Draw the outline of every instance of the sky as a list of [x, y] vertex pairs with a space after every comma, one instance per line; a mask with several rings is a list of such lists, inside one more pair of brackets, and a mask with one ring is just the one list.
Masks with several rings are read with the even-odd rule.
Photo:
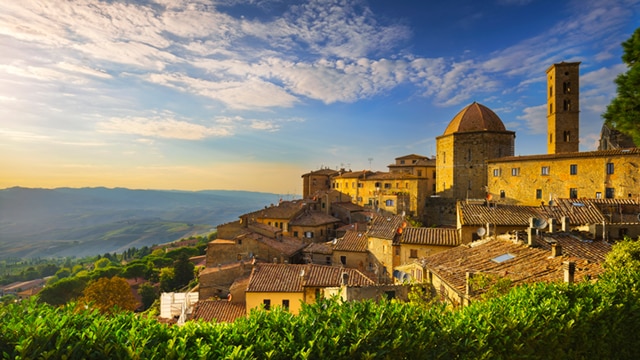
[[554, 63], [580, 61], [580, 151], [595, 150], [603, 122], [601, 115], [617, 91], [613, 79], [628, 68], [621, 62], [621, 45], [640, 25], [640, 0], [486, 0], [413, 1], [405, 0], [324, 0], [302, 1], [268, 0], [142, 0], [138, 1], [56, 0], [0, 1], [0, 189], [16, 186], [49, 188], [95, 186], [187, 190], [219, 189], [257, 191], [291, 195], [302, 193], [302, 174], [322, 168], [385, 171], [395, 158], [410, 154], [435, 155], [435, 140], [459, 111], [474, 101], [491, 108], [516, 135], [516, 156], [546, 153], [545, 70]]

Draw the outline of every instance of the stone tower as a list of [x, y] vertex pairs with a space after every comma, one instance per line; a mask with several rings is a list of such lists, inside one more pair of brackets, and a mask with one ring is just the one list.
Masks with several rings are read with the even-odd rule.
[[486, 195], [487, 175], [487, 167], [486, 160], [514, 155], [514, 146], [515, 132], [507, 131], [502, 121], [493, 111], [481, 104], [474, 102], [460, 111], [451, 121], [443, 134], [436, 138], [436, 194], [443, 198], [462, 199], [472, 198], [479, 199], [484, 199]]
[[548, 87], [547, 108], [548, 132], [548, 154], [579, 152], [579, 66], [580, 62], [574, 62], [570, 63], [562, 62], [551, 66], [546, 70]]

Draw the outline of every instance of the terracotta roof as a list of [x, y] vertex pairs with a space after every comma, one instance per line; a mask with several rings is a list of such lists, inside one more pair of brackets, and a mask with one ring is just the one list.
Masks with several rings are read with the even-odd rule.
[[340, 208], [344, 209], [348, 211], [363, 211], [366, 209], [365, 208], [359, 205], [355, 204], [351, 202], [339, 202], [337, 203], [332, 203], [331, 206], [335, 208]]
[[517, 161], [533, 161], [557, 159], [576, 158], [596, 157], [619, 156], [636, 156], [640, 155], [640, 148], [632, 148], [630, 149], [619, 149], [595, 151], [579, 152], [566, 153], [546, 154], [529, 155], [519, 156], [512, 156], [485, 160], [489, 163], [497, 163]]
[[404, 228], [400, 242], [402, 244], [435, 245], [442, 246], [457, 246], [461, 244], [457, 229], [449, 228], [409, 228]]
[[569, 217], [569, 223], [572, 225], [599, 224], [606, 220], [599, 209], [586, 199], [561, 199], [555, 198], [552, 206], [546, 205], [541, 206], [541, 212], [544, 219], [555, 218], [560, 224], [563, 217]]
[[335, 178], [355, 178], [368, 177], [374, 173], [369, 170], [365, 170], [361, 171], [352, 171], [344, 172], [340, 174], [335, 176]]
[[355, 231], [360, 231], [360, 230], [364, 231], [368, 228], [368, 223], [364, 222], [358, 222], [346, 225], [345, 225], [338, 228], [337, 231], [345, 231], [345, 232], [350, 230]]
[[493, 225], [520, 225], [525, 226], [529, 224], [529, 218], [534, 217], [542, 217], [537, 207], [513, 205], [495, 204], [489, 205], [477, 203], [468, 203], [464, 201], [458, 201], [458, 207], [460, 216], [460, 220], [462, 225], [486, 226], [487, 222]]
[[356, 269], [327, 266], [311, 264], [300, 265], [292, 264], [268, 264], [256, 264], [252, 271], [247, 289], [247, 292], [302, 292], [304, 287], [337, 287], [341, 285], [343, 273], [348, 273], [347, 286], [352, 287], [369, 286], [375, 284], [372, 280]]
[[306, 211], [299, 214], [293, 219], [289, 223], [290, 226], [317, 226], [335, 223], [340, 222], [340, 219], [338, 219], [321, 211]]
[[566, 233], [545, 233], [543, 237], [534, 237], [536, 243], [542, 249], [550, 251], [553, 243], [560, 245], [562, 253], [567, 255], [581, 258], [598, 263], [603, 263], [607, 253], [611, 252], [612, 245], [604, 241], [595, 241], [588, 239], [582, 239], [572, 234]]
[[306, 245], [303, 241], [297, 238], [293, 237], [286, 236], [282, 236], [278, 239], [269, 238], [260, 234], [251, 232], [247, 234], [242, 235], [238, 238], [250, 238], [262, 243], [278, 251], [287, 256], [293, 255], [299, 251], [301, 251]]
[[397, 160], [416, 159], [429, 159], [429, 157], [421, 155], [415, 154], [408, 154], [410, 155], [406, 155], [394, 158]]
[[604, 198], [602, 199], [589, 199], [588, 202], [598, 208], [609, 224], [610, 223], [640, 223], [640, 199], [634, 198], [608, 199]]
[[319, 175], [332, 176], [339, 173], [337, 172], [339, 171], [335, 170], [326, 168], [325, 169], [321, 169], [312, 171], [308, 173], [302, 175], [302, 177], [313, 175]]
[[261, 218], [284, 219], [290, 219], [293, 217], [307, 205], [308, 200], [300, 200], [284, 201], [281, 202], [276, 205], [272, 205], [245, 215], [251, 218]]
[[224, 300], [200, 300], [195, 305], [190, 319], [195, 321], [200, 320], [205, 321], [232, 322], [238, 318], [246, 316], [246, 303], [237, 303]]
[[211, 273], [228, 270], [236, 268], [240, 268], [244, 266], [245, 265], [241, 262], [236, 262], [232, 263], [222, 264], [219, 266], [215, 266], [207, 267], [201, 270], [199, 274], [199, 276], [205, 275]]
[[359, 252], [368, 252], [368, 244], [367, 237], [364, 231], [347, 231], [343, 237], [335, 240], [335, 244], [333, 246], [333, 251]]
[[329, 243], [313, 243], [309, 244], [306, 248], [304, 248], [303, 252], [306, 253], [324, 254], [328, 255], [332, 254], [332, 247], [330, 246], [331, 242], [327, 242]]
[[395, 239], [398, 233], [398, 229], [402, 227], [404, 222], [403, 218], [400, 216], [390, 216], [386, 217], [380, 216], [373, 219], [371, 226], [367, 233], [368, 236], [382, 239], [386, 239], [391, 240]]
[[377, 172], [377, 173], [368, 177], [367, 176], [367, 180], [404, 180], [419, 179], [419, 177], [415, 175], [407, 173], [391, 172]]
[[455, 133], [483, 131], [498, 131], [503, 132], [507, 130], [500, 118], [489, 108], [476, 102], [474, 102], [461, 110], [451, 121], [447, 127], [443, 135], [449, 135]]
[[[466, 285], [466, 272], [491, 274], [503, 277], [509, 278], [514, 286], [522, 283], [560, 281], [564, 279], [563, 261], [574, 261], [576, 265], [574, 279], [579, 282], [587, 275], [594, 277], [602, 272], [601, 266], [588, 260], [569, 256], [550, 257], [550, 251], [538, 248], [534, 248], [521, 244], [499, 239], [481, 242], [474, 246], [462, 245], [458, 247], [426, 257], [425, 261], [428, 268], [456, 290], [459, 294], [464, 294]], [[514, 257], [501, 262], [491, 260], [507, 254]]]

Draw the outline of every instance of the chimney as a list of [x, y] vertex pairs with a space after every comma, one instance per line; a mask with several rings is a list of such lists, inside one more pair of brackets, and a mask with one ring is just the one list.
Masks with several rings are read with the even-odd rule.
[[474, 276], [474, 273], [468, 272], [466, 272], [466, 295], [468, 296], [472, 296], [474, 291], [472, 286], [471, 282]]
[[535, 234], [534, 233], [535, 229], [531, 227], [530, 227], [526, 229], [527, 235], [527, 244], [530, 248], [531, 247], [535, 246], [534, 238]]
[[562, 217], [561, 222], [562, 220], [562, 232], [568, 233], [569, 231], [570, 233], [570, 218], [565, 216], [566, 217]]
[[575, 262], [565, 261], [563, 263], [564, 279], [565, 283], [572, 284], [574, 283], [575, 267]]
[[346, 272], [342, 272], [342, 286], [347, 286], [349, 277], [349, 274]]
[[548, 220], [549, 232], [552, 233], [556, 232], [558, 229], [558, 224], [556, 219], [554, 218], [549, 218]]
[[560, 244], [554, 243], [551, 246], [551, 255], [553, 258], [557, 257], [562, 256], [562, 248]]

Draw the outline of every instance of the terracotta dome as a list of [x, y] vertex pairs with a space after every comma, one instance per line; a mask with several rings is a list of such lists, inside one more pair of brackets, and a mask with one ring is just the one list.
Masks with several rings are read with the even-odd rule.
[[489, 108], [476, 102], [474, 102], [461, 110], [451, 121], [447, 127], [443, 135], [449, 135], [454, 133], [482, 131], [506, 131], [506, 128], [500, 118]]

